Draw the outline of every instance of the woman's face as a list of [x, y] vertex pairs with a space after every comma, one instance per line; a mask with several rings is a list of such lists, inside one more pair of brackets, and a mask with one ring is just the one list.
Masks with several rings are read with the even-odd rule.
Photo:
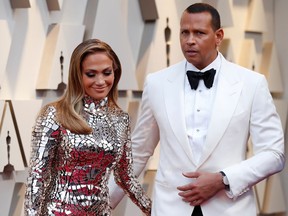
[[97, 52], [99, 53], [94, 53], [89, 55], [83, 60], [82, 65], [82, 73], [83, 83], [84, 89], [86, 94], [93, 98], [97, 100], [100, 100], [106, 97], [110, 91], [112, 87], [114, 82], [114, 78], [113, 63], [111, 59], [103, 52]]

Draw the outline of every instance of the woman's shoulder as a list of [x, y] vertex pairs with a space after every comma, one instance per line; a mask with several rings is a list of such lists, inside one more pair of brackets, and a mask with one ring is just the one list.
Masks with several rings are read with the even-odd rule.
[[128, 112], [124, 111], [122, 108], [116, 107], [111, 107], [110, 111], [114, 117], [115, 117], [119, 120], [125, 120], [129, 121], [129, 116]]
[[[52, 136], [57, 135], [58, 137], [59, 132], [58, 132], [55, 134], [53, 134], [53, 131], [57, 131], [62, 127], [58, 120], [57, 121], [56, 112], [56, 106], [53, 104], [47, 104], [42, 107], [36, 119], [35, 123], [33, 127], [33, 133], [44, 133]], [[39, 136], [37, 135], [33, 134], [36, 136]]]
[[40, 110], [37, 116], [36, 120], [38, 123], [41, 122], [45, 121], [56, 122], [56, 114], [57, 112], [56, 105], [51, 103], [51, 104], [44, 105]]
[[56, 105], [53, 103], [49, 103], [51, 104], [44, 105], [41, 109], [39, 115], [44, 116], [49, 116], [47, 115], [55, 114], [56, 112]]
[[111, 107], [110, 111], [114, 113], [119, 116], [127, 116], [128, 114], [129, 113], [123, 110], [123, 109], [119, 107], [114, 106], [112, 107]]

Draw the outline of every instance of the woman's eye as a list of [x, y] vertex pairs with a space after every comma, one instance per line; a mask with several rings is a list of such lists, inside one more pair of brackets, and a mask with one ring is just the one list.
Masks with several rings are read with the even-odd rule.
[[85, 73], [87, 77], [91, 77], [90, 78], [95, 76], [95, 73], [90, 72], [86, 72], [88, 73]]
[[108, 76], [112, 74], [114, 72], [110, 71], [105, 71], [103, 74], [106, 76]]

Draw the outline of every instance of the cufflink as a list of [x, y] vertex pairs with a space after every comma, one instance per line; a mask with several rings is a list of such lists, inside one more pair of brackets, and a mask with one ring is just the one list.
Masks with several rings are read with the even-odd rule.
[[220, 171], [220, 172], [222, 175], [222, 181], [225, 187], [225, 190], [229, 191], [230, 189], [230, 187], [228, 179], [226, 175], [223, 171]]

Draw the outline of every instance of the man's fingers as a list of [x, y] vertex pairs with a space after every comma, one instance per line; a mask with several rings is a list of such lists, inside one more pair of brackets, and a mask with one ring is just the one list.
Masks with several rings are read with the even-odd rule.
[[186, 172], [181, 174], [184, 174], [182, 175], [188, 178], [198, 178], [200, 174], [199, 172]]
[[177, 189], [181, 191], [185, 191], [189, 190], [190, 186], [189, 188], [189, 185], [184, 185], [182, 186], [178, 186]]

